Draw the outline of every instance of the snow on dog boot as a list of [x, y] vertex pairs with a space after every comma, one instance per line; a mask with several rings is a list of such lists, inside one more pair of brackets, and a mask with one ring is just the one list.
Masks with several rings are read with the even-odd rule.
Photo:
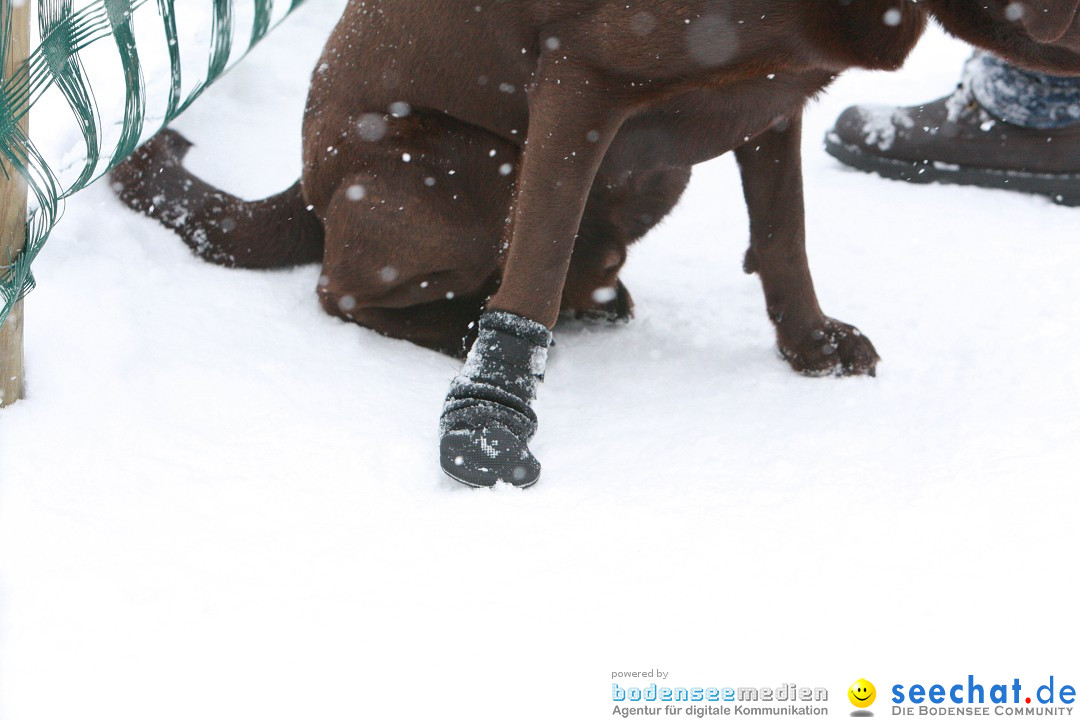
[[519, 487], [528, 487], [538, 480], [541, 466], [526, 446], [537, 429], [537, 418], [529, 403], [535, 398], [537, 384], [542, 380], [552, 333], [544, 325], [505, 311], [488, 311], [480, 318], [478, 336], [461, 371], [451, 385], [442, 413], [440, 460], [444, 472], [453, 479], [473, 487], [490, 487], [500, 480]]

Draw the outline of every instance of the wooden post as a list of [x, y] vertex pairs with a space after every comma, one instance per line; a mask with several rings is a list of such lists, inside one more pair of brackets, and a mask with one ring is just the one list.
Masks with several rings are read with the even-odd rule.
[[[26, 235], [27, 187], [24, 177], [1, 159], [4, 173], [0, 173], [0, 265], [7, 265], [24, 246]], [[18, 302], [0, 329], [0, 408], [12, 404], [23, 396], [23, 302]], [[3, 4], [2, 12], [10, 11], [10, 34], [7, 57], [2, 58], [3, 78], [10, 78], [27, 57], [29, 45], [30, 0], [0, 0]], [[23, 132], [28, 133], [28, 113], [19, 121]]]

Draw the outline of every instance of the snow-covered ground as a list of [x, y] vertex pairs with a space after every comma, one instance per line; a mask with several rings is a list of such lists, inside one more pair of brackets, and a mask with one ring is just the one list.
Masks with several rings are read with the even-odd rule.
[[[213, 267], [194, 258], [175, 236], [121, 206], [102, 182], [75, 197], [35, 269], [39, 285], [26, 304], [28, 398], [0, 415], [0, 712], [5, 719], [328, 718], [599, 718], [609, 716], [611, 671], [659, 666], [681, 685], [827, 685], [842, 714], [846, 686], [861, 676], [883, 685], [979, 676], [1077, 682], [1076, 578], [1080, 348], [1080, 212], [1030, 197], [977, 189], [908, 186], [848, 171], [820, 150], [824, 132], [842, 109], [855, 102], [915, 103], [950, 92], [967, 49], [933, 31], [900, 74], [848, 73], [809, 111], [804, 154], [811, 260], [823, 307], [867, 332], [884, 358], [877, 379], [811, 379], [795, 374], [778, 358], [757, 280], [739, 269], [748, 231], [737, 175], [729, 156], [699, 168], [685, 200], [666, 224], [633, 250], [624, 278], [637, 302], [637, 318], [627, 326], [562, 326], [537, 406], [542, 427], [532, 447], [545, 466], [541, 483], [529, 490], [468, 491], [441, 476], [437, 460], [437, 416], [456, 361], [327, 317], [315, 300], [316, 266], [281, 272], [244, 272]], [[251, 198], [282, 189], [298, 175], [300, 121], [307, 76], [343, 2], [312, 0], [175, 124], [197, 143], [188, 165], [212, 182]]]

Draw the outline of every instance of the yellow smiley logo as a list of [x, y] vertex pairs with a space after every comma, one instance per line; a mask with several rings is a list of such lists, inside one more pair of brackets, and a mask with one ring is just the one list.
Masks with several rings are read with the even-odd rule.
[[849, 687], [848, 694], [849, 699], [854, 706], [858, 708], [867, 708], [876, 700], [876, 690], [873, 684], [865, 679], [859, 679]]

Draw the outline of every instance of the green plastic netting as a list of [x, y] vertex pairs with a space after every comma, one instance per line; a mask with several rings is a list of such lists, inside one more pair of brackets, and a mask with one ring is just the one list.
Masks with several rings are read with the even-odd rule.
[[[207, 87], [267, 34], [268, 30], [304, 1], [296, 0], [36, 0], [38, 42], [27, 59], [13, 74], [0, 80], [0, 154], [27, 179], [30, 199], [25, 248], [17, 257], [0, 257], [0, 325], [16, 303], [35, 286], [30, 267], [62, 213], [64, 199], [88, 185], [130, 154], [141, 141], [184, 111]], [[47, 96], [62, 96], [62, 102], [45, 102], [49, 113], [68, 112], [81, 140], [75, 156], [49, 162], [17, 123]], [[0, 0], [0, 58], [4, 57], [11, 38], [13, 4], [33, 0]], [[101, 111], [95, 88], [107, 90], [123, 118], [112, 119]], [[148, 108], [147, 72], [158, 72], [167, 77], [155, 78], [154, 88], [164, 88], [164, 99]], [[178, 18], [183, 16], [184, 32], [178, 31]], [[101, 67], [113, 77], [101, 78]]]

